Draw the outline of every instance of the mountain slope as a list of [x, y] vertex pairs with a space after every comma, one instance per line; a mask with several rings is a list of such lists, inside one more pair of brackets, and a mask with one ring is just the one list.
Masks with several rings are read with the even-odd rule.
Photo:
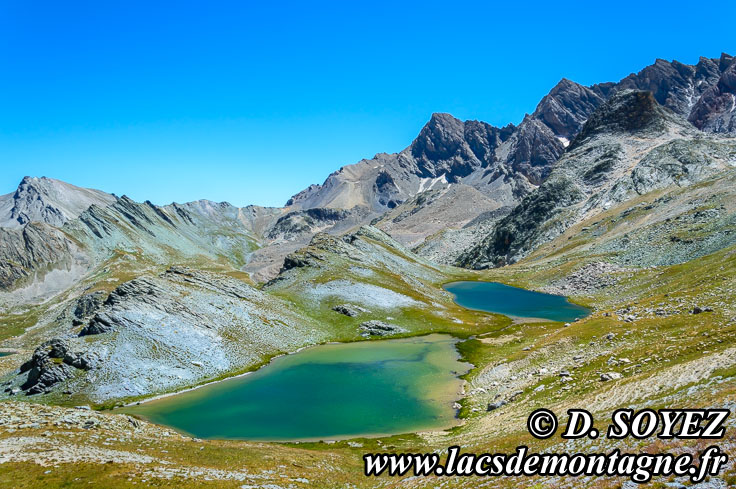
[[[327, 341], [354, 341], [362, 338], [364, 321], [389, 321], [398, 325], [396, 331], [410, 334], [452, 330], [463, 331], [468, 327], [454, 319], [463, 311], [452, 302], [451, 296], [436, 285], [447, 278], [446, 270], [417, 258], [386, 234], [367, 226], [341, 238], [319, 232], [307, 247], [289, 256], [279, 277], [260, 290], [227, 272], [206, 271], [175, 265], [157, 273], [155, 268], [136, 270], [133, 277], [112, 287], [100, 277], [79, 295], [63, 298], [38, 321], [32, 333], [13, 340], [16, 346], [34, 350], [11, 377], [6, 393], [16, 388], [30, 396], [41, 395], [48, 401], [67, 403], [105, 403], [172, 391], [257, 367], [275, 355]], [[347, 303], [365, 306], [356, 319], [335, 310], [336, 305]], [[129, 262], [128, 271], [137, 264]]]
[[707, 135], [698, 131], [679, 116], [658, 104], [651, 92], [626, 90], [617, 93], [591, 116], [566, 153], [557, 163], [549, 178], [506, 217], [497, 223], [490, 235], [458, 259], [461, 265], [479, 268], [514, 262], [525, 256], [542, 243], [553, 239], [573, 224], [636, 196], [669, 186], [687, 186], [736, 166], [736, 140]]
[[385, 232], [407, 247], [413, 248], [423, 243], [427, 237], [450, 227], [460, 229], [480, 214], [497, 212], [510, 211], [510, 207], [501, 205], [485, 194], [465, 184], [457, 184], [442, 189], [425, 191], [397, 207], [388, 211], [374, 221], [373, 225]]

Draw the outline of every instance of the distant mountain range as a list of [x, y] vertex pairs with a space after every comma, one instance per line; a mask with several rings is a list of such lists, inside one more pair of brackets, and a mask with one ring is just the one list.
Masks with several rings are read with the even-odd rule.
[[[519, 124], [499, 128], [480, 121], [461, 121], [448, 114], [433, 114], [416, 138], [403, 152], [382, 155], [340, 168], [319, 185], [312, 185], [292, 197], [283, 208], [237, 207], [206, 201], [158, 206], [79, 187], [48, 178], [24, 178], [15, 192], [0, 197], [0, 225], [4, 240], [0, 248], [0, 283], [9, 288], [59, 263], [79, 263], [82, 270], [122, 249], [139, 250], [160, 258], [206, 256], [225, 260], [263, 282], [276, 276], [286, 255], [306, 245], [316, 232], [339, 234], [371, 222], [417, 252], [438, 262], [485, 268], [515, 261], [580, 218], [623, 199], [669, 184], [695, 181], [729, 164], [731, 139], [736, 132], [736, 61], [727, 53], [716, 59], [702, 58], [695, 66], [661, 60], [620, 81], [584, 86], [563, 78]], [[570, 215], [552, 231], [543, 227], [564, 209]], [[693, 141], [683, 150], [682, 140]]]
[[696, 66], [660, 60], [617, 83], [602, 83], [587, 87], [563, 78], [540, 102], [533, 113], [526, 116], [518, 126], [510, 125], [500, 128], [478, 121], [461, 121], [448, 114], [434, 114], [409, 147], [397, 154], [380, 154], [371, 159], [347, 166], [330, 175], [322, 185], [313, 185], [292, 197], [286, 205], [301, 208], [329, 207], [346, 209], [362, 205], [378, 213], [393, 208], [422, 191], [457, 184], [468, 185], [486, 194], [499, 204], [509, 205], [515, 202], [544, 180], [571, 140], [576, 136], [592, 113], [614, 94], [627, 89], [651, 91], [656, 102], [690, 121], [696, 127], [707, 132], [736, 133], [734, 105], [736, 100], [736, 68], [733, 57], [724, 53], [719, 59], [701, 58]]

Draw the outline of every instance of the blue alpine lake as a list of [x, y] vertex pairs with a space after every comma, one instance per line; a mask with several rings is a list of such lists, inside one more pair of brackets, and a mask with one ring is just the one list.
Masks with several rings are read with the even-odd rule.
[[510, 286], [495, 282], [469, 281], [460, 281], [447, 284], [443, 287], [455, 296], [455, 302], [466, 308], [501, 314], [512, 317], [531, 318], [537, 318], [563, 322], [572, 321], [585, 317], [590, 313], [589, 309], [569, 302], [566, 297], [538, 292]]

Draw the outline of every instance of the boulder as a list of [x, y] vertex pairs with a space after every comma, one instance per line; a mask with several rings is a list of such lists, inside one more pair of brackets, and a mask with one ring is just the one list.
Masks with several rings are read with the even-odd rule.
[[376, 320], [370, 320], [360, 324], [361, 336], [367, 337], [370, 336], [386, 336], [406, 332], [407, 330], [399, 326]]
[[497, 409], [507, 404], [507, 401], [503, 400], [502, 400], [491, 403], [489, 403], [487, 407], [487, 411], [492, 411]]
[[603, 382], [620, 379], [623, 377], [621, 373], [615, 372], [608, 372], [601, 374], [600, 380]]
[[332, 308], [332, 310], [341, 314], [351, 317], [357, 316], [362, 313], [367, 313], [371, 311], [356, 305], [350, 304], [340, 304], [342, 305], [337, 305]]

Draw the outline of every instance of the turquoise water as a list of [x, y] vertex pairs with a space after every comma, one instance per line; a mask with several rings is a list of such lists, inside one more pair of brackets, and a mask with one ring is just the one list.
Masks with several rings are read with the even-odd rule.
[[494, 282], [461, 281], [447, 284], [443, 287], [455, 296], [455, 302], [466, 308], [507, 315], [512, 317], [539, 318], [565, 322], [572, 321], [587, 316], [590, 312], [587, 308], [569, 302], [565, 297], [537, 292], [510, 286]]
[[124, 409], [124, 411], [202, 438], [231, 438], [257, 440], [296, 440], [321, 439], [365, 435], [391, 434], [450, 427], [456, 423], [456, 413], [452, 406], [461, 388], [460, 374], [467, 372], [469, 366], [459, 361], [454, 339], [446, 335], [430, 335], [425, 337], [323, 345], [278, 358], [257, 372]]

